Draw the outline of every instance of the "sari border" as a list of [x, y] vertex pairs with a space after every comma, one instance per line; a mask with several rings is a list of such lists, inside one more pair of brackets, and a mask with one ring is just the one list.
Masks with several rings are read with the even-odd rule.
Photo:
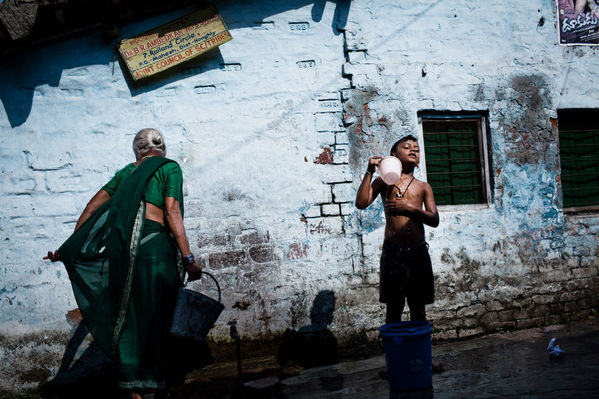
[[123, 328], [125, 324], [130, 300], [136, 261], [137, 252], [141, 238], [145, 214], [145, 201], [142, 199], [139, 204], [132, 231], [129, 252], [129, 266], [124, 286], [123, 294], [113, 334], [112, 344], [115, 355], [118, 355], [118, 344]]
[[133, 389], [137, 388], [140, 389], [163, 389], [168, 388], [169, 384], [165, 381], [143, 380], [135, 380], [133, 381], [119, 381], [118, 384], [120, 388], [125, 389]]

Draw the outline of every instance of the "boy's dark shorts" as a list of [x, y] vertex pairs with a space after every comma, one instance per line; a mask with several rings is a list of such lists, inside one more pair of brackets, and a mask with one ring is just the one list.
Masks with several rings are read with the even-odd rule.
[[413, 247], [407, 247], [399, 246], [386, 240], [383, 244], [382, 254], [380, 260], [380, 302], [385, 303], [394, 302], [406, 297], [411, 301], [418, 303], [430, 304], [434, 302], [434, 283], [431, 260], [428, 251], [428, 244], [425, 243], [421, 245]]

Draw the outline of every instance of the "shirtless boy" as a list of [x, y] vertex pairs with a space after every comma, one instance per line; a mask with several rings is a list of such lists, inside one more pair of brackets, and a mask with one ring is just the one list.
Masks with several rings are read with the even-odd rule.
[[414, 136], [409, 135], [401, 139], [392, 146], [391, 155], [396, 156], [402, 163], [402, 172], [400, 178], [394, 185], [387, 185], [379, 176], [372, 182], [372, 175], [383, 156], [374, 156], [369, 159], [367, 170], [358, 190], [355, 203], [358, 209], [365, 209], [380, 195], [384, 205], [386, 221], [385, 235], [380, 263], [380, 301], [387, 304], [386, 322], [400, 322], [407, 297], [411, 320], [426, 320], [425, 305], [434, 302], [434, 285], [431, 261], [428, 252], [428, 245], [425, 241], [424, 224], [436, 228], [440, 222], [431, 186], [427, 183], [414, 178], [414, 168], [418, 165], [420, 158], [418, 141]]

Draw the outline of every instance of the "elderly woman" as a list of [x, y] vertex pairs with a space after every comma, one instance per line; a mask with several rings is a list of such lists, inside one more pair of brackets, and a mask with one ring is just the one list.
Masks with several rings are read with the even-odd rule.
[[156, 129], [142, 129], [134, 138], [133, 145], [136, 161], [123, 168], [89, 201], [77, 223], [73, 234], [56, 252], [49, 252], [46, 258], [53, 261], [61, 260], [66, 266], [84, 322], [101, 348], [119, 364], [120, 374], [119, 385], [130, 392], [132, 398], [140, 398], [143, 391], [164, 389], [171, 384], [181, 382], [185, 372], [199, 364], [183, 364], [183, 352], [196, 354], [198, 362], [205, 364], [210, 355], [207, 348], [190, 348], [187, 342], [184, 348], [169, 335], [178, 289], [181, 284], [185, 268], [191, 280], [201, 278], [201, 269], [191, 253], [183, 222], [182, 171], [176, 162], [165, 158], [166, 148], [162, 135]]

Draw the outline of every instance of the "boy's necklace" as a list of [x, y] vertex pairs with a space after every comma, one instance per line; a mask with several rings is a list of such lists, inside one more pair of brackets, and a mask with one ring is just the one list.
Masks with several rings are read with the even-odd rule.
[[412, 178], [404, 190], [402, 194], [402, 192], [401, 188], [396, 184], [394, 184], [394, 188], [395, 186], [398, 190], [398, 194], [397, 194], [399, 198], [403, 198], [406, 194], [415, 177], [416, 176], [412, 176]]

